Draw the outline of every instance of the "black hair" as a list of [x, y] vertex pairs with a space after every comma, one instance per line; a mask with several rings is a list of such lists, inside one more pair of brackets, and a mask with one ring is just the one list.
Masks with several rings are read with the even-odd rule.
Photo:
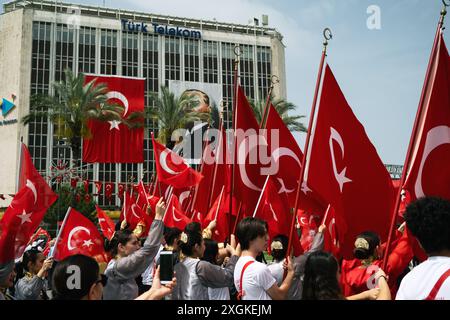
[[[98, 281], [99, 273], [99, 264], [92, 258], [84, 255], [78, 254], [76, 255], [70, 256], [58, 263], [54, 271], [52, 279], [52, 284], [54, 299], [57, 300], [80, 300], [84, 297], [89, 294], [90, 288]], [[77, 266], [80, 274], [80, 286], [69, 287], [68, 285], [72, 283], [71, 279], [74, 275], [77, 269], [72, 269], [74, 265]]]
[[302, 300], [339, 300], [344, 299], [337, 277], [337, 272], [339, 267], [338, 262], [332, 254], [321, 251], [311, 253], [308, 257], [305, 264], [305, 268], [303, 284]]
[[258, 237], [262, 237], [266, 235], [268, 231], [268, 227], [266, 222], [258, 218], [246, 217], [239, 222], [236, 229], [236, 235], [241, 245], [242, 250], [249, 250], [250, 242]]
[[218, 247], [218, 243], [215, 241], [211, 239], [204, 239], [205, 245], [205, 251], [203, 256], [201, 260], [204, 260], [209, 262], [212, 264], [217, 264], [217, 256], [219, 248]]
[[119, 244], [126, 245], [126, 244], [131, 238], [133, 234], [132, 230], [127, 229], [123, 229], [125, 230], [120, 230], [115, 232], [113, 236], [109, 241], [107, 239], [105, 242], [105, 250], [110, 253], [112, 257], [116, 256], [118, 252], [118, 246]]
[[181, 230], [177, 228], [173, 228], [164, 226], [164, 237], [165, 241], [168, 246], [172, 246], [177, 239], [180, 235], [182, 231]]
[[450, 250], [450, 201], [436, 197], [426, 197], [417, 200], [409, 204], [404, 215], [407, 227], [418, 240], [425, 251], [428, 255], [437, 254], [445, 250]]
[[34, 248], [24, 252], [22, 259], [22, 265], [24, 270], [28, 272], [30, 272], [30, 270], [28, 268], [28, 263], [30, 262], [34, 264], [37, 260], [40, 253], [42, 254], [43, 253]]
[[273, 238], [272, 243], [276, 241], [282, 242], [281, 243], [283, 247], [282, 249], [271, 249], [271, 253], [274, 260], [279, 262], [285, 258], [287, 250], [289, 240], [287, 236], [283, 235], [277, 235], [277, 236]]
[[367, 248], [355, 247], [353, 251], [355, 258], [362, 260], [367, 259], [374, 256], [375, 254], [375, 250], [378, 245], [380, 245], [380, 237], [374, 232], [370, 231], [366, 231], [359, 234], [356, 238], [356, 239], [360, 238], [364, 239], [368, 242], [369, 246], [368, 250]]
[[186, 225], [184, 231], [187, 233], [191, 233], [195, 232], [200, 233], [202, 232], [201, 225], [199, 222], [191, 222]]
[[201, 245], [202, 241], [204, 240], [201, 234], [202, 233], [197, 232], [193, 231], [195, 232], [184, 232], [187, 236], [187, 241], [188, 242], [184, 243], [181, 238], [178, 242], [178, 245], [184, 255], [189, 257], [192, 256], [194, 247], [197, 243], [197, 245]]

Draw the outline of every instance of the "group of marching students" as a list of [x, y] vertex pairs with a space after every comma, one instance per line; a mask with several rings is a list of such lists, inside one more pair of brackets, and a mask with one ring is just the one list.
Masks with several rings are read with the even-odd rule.
[[[238, 223], [235, 234], [230, 236], [229, 244], [220, 244], [211, 239], [216, 221], [212, 222], [202, 231], [199, 223], [192, 222], [182, 230], [164, 226], [162, 219], [167, 206], [162, 199], [158, 202], [150, 231], [143, 244], [133, 231], [122, 224], [105, 246], [112, 258], [106, 266], [99, 266], [95, 259], [82, 255], [74, 255], [57, 262], [47, 259], [38, 247], [27, 248], [19, 264], [12, 261], [0, 267], [0, 299], [33, 300], [133, 300], [237, 300], [372, 300], [409, 299], [413, 300], [450, 299], [450, 201], [427, 196], [409, 204], [404, 215], [405, 223], [398, 230], [384, 270], [382, 261], [383, 247], [377, 234], [369, 231], [363, 232], [355, 239], [354, 260], [337, 259], [330, 253], [323, 251], [325, 225], [320, 226], [308, 251], [297, 257], [286, 257], [289, 239], [283, 235], [276, 236], [269, 242], [267, 222], [249, 216]], [[169, 283], [161, 284], [159, 258], [162, 251], [173, 251], [174, 277]], [[405, 233], [411, 233], [427, 255], [420, 264]], [[273, 259], [270, 263], [266, 263], [268, 246]], [[75, 269], [79, 270], [80, 279], [73, 279]]]

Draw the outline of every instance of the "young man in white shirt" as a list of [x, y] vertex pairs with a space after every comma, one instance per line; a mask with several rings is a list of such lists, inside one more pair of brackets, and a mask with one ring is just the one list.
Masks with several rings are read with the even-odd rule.
[[286, 299], [288, 291], [292, 283], [294, 272], [294, 268], [291, 259], [288, 258], [287, 269], [287, 276], [279, 287], [276, 280], [272, 275], [268, 267], [264, 264], [256, 261], [257, 256], [266, 250], [268, 243], [268, 236], [267, 223], [260, 219], [247, 217], [238, 224], [236, 231], [236, 235], [241, 245], [242, 253], [235, 267], [234, 274], [234, 283], [241, 299], [244, 300], [281, 300]]
[[408, 228], [417, 239], [425, 251], [429, 258], [409, 272], [402, 281], [395, 300], [450, 300], [450, 202], [442, 199], [431, 197], [426, 198], [422, 198], [410, 204], [407, 208], [404, 217]]

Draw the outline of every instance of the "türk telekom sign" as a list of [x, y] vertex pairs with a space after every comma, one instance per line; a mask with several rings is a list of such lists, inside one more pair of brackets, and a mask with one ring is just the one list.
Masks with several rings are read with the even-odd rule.
[[123, 31], [137, 32], [148, 33], [152, 32], [156, 34], [179, 37], [197, 39], [201, 39], [202, 36], [200, 31], [196, 30], [192, 30], [184, 28], [178, 27], [170, 27], [166, 25], [161, 25], [154, 23], [152, 23], [149, 25], [143, 22], [135, 22], [130, 20], [122, 19], [121, 18], [122, 28]]

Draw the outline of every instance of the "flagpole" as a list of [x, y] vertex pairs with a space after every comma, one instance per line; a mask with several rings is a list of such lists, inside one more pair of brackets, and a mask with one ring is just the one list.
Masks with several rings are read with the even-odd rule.
[[215, 217], [214, 220], [217, 221], [217, 218], [219, 210], [221, 205], [223, 195], [224, 187], [226, 186], [223, 186], [221, 192], [218, 204], [216, 211]]
[[[189, 203], [189, 205], [186, 209], [188, 210], [186, 211], [192, 212], [197, 196], [200, 183], [199, 183], [195, 186], [194, 190], [194, 194], [192, 198], [189, 200], [193, 200]], [[204, 165], [204, 151], [206, 147], [206, 141], [202, 141], [202, 155], [200, 167], [200, 173], [202, 172]], [[190, 193], [191, 195], [192, 191], [192, 189]]]
[[264, 194], [270, 175], [267, 175], [265, 182], [262, 189], [257, 203], [253, 214], [253, 219], [256, 215], [257, 211], [259, 207], [260, 202]]
[[[319, 68], [315, 91], [313, 102], [310, 115], [308, 130], [306, 138], [304, 155], [302, 161], [302, 165], [300, 171], [299, 182], [297, 188], [295, 205], [290, 228], [289, 240], [288, 244], [288, 248], [286, 252], [286, 258], [290, 255], [292, 246], [293, 232], [294, 232], [295, 220], [299, 206], [299, 201], [301, 189], [303, 183], [303, 179], [305, 171], [306, 161], [309, 151], [309, 147], [313, 124], [316, 112], [316, 108], [320, 86], [322, 80], [323, 70], [325, 59], [327, 55], [327, 51], [328, 41], [332, 39], [332, 34], [330, 28], [324, 28], [323, 35], [325, 39]], [[287, 275], [285, 270], [284, 277]]]
[[140, 182], [143, 190], [144, 192], [144, 194], [146, 198], [146, 200], [148, 207], [150, 207], [150, 203], [149, 202], [147, 193], [143, 184], [143, 183], [142, 179]]
[[[236, 123], [237, 95], [238, 89], [237, 91], [238, 81], [238, 69], [240, 61], [241, 50], [238, 44], [234, 49], [235, 57], [234, 68], [235, 66], [234, 75], [234, 96], [233, 107], [232, 122], [234, 130], [233, 137], [234, 137], [233, 142], [233, 149], [231, 175], [231, 186], [230, 190], [229, 211], [229, 227], [231, 227], [231, 219], [233, 203], [234, 190], [235, 170], [236, 148], [237, 148], [236, 143]], [[229, 232], [230, 237], [231, 232]]]
[[20, 145], [19, 153], [19, 157], [18, 168], [16, 184], [16, 194], [18, 193], [19, 189], [20, 180], [22, 164], [23, 164], [23, 137], [20, 138], [19, 147]]
[[235, 223], [233, 229], [232, 234], [235, 234], [238, 222], [239, 222], [240, 215], [242, 206], [242, 202], [239, 203], [238, 211], [236, 217]]
[[423, 112], [425, 101], [425, 96], [429, 86], [431, 73], [436, 58], [437, 48], [440, 38], [440, 34], [444, 29], [443, 25], [449, 4], [442, 0], [443, 6], [440, 16], [431, 53], [420, 98], [415, 120], [403, 168], [402, 175], [395, 200], [395, 204], [392, 212], [388, 238], [383, 258], [382, 270], [386, 271], [390, 246], [392, 242], [392, 236], [394, 229], [398, 210], [400, 205], [402, 188], [405, 183], [413, 151], [414, 146], [416, 141], [417, 133]]
[[271, 81], [271, 85], [269, 89], [266, 101], [265, 108], [264, 108], [260, 124], [260, 128], [263, 129], [265, 128], [266, 124], [266, 119], [268, 115], [268, 111], [271, 99], [271, 97], [274, 86], [275, 83], [279, 83], [279, 79], [278, 76], [274, 75], [272, 75]]
[[55, 252], [59, 243], [59, 241], [62, 231], [64, 228], [70, 212], [72, 208], [69, 206], [63, 221], [56, 238], [54, 248], [49, 254], [48, 258], [53, 258], [55, 254]]
[[217, 175], [218, 161], [223, 160], [225, 159], [220, 159], [219, 154], [220, 149], [225, 150], [223, 143], [224, 143], [223, 138], [223, 120], [221, 117], [219, 128], [220, 132], [220, 136], [218, 145], [216, 149], [215, 161], [214, 168], [213, 178], [211, 182], [209, 190], [211, 191], [208, 195], [208, 203], [207, 201], [208, 210], [211, 206], [212, 198], [213, 193], [214, 195], [215, 183]]
[[321, 225], [324, 225], [327, 219], [331, 206], [331, 204], [329, 204], [324, 216], [323, 220], [322, 221]]

